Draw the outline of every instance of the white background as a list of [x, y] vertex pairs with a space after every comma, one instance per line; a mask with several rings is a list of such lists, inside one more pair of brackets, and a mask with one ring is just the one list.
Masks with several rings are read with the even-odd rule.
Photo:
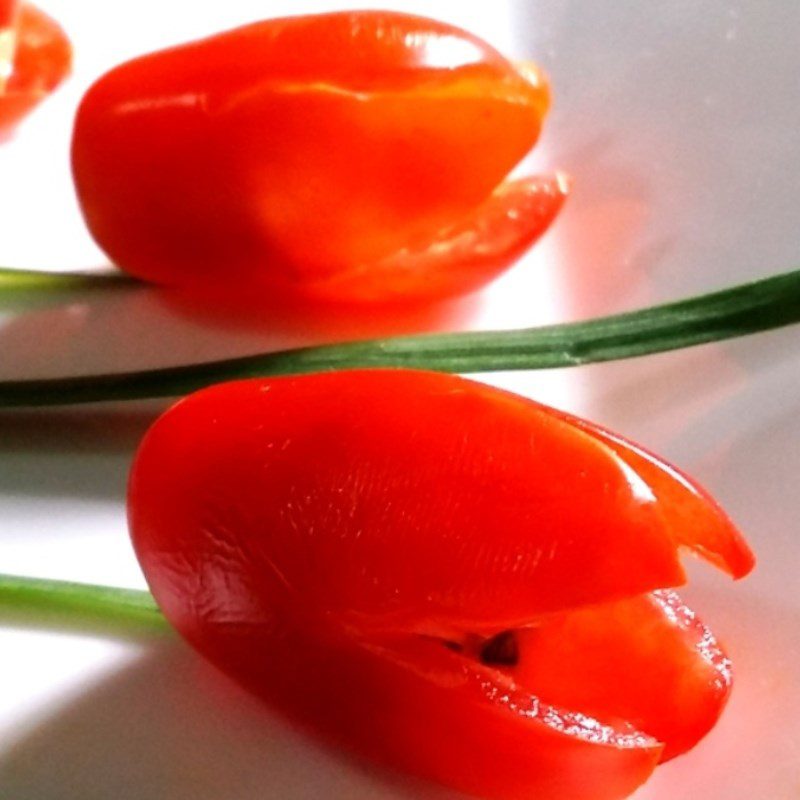
[[[551, 74], [557, 103], [530, 169], [563, 169], [575, 177], [575, 192], [557, 225], [531, 255], [481, 295], [440, 308], [429, 318], [396, 319], [392, 329], [514, 327], [603, 314], [680, 297], [789, 268], [800, 261], [799, 158], [800, 5], [780, 2], [576, 2], [385, 2], [383, 6], [430, 14], [467, 27], [514, 57], [537, 59]], [[572, 371], [492, 376], [490, 380], [599, 421], [664, 454], [704, 482], [738, 521], [760, 556], [757, 572], [740, 585], [697, 565], [687, 595], [726, 643], [737, 665], [737, 685], [730, 708], [714, 733], [691, 754], [661, 769], [637, 800], [789, 800], [800, 793], [800, 591], [800, 491], [800, 395], [798, 331], [791, 329], [721, 345]], [[417, 798], [435, 793], [360, 768], [297, 737], [175, 641], [127, 643], [9, 626], [0, 629], [0, 797], [16, 800], [253, 800], [265, 798]], [[137, 441], [163, 403], [0, 413], [0, 571], [143, 587], [125, 532], [124, 491], [127, 468]], [[52, 268], [104, 266], [105, 260], [86, 234], [73, 198], [67, 158], [71, 119], [81, 93], [98, 74], [127, 56], [261, 17], [334, 8], [334, 3], [154, 0], [131, 3], [49, 0], [44, 7], [64, 23], [76, 46], [76, 65], [71, 81], [0, 147], [0, 264]], [[326, 337], [385, 332], [375, 319], [322, 322], [310, 333], [287, 321], [207, 313], [153, 288], [0, 297], [0, 378], [30, 377], [154, 366], [243, 354]]]

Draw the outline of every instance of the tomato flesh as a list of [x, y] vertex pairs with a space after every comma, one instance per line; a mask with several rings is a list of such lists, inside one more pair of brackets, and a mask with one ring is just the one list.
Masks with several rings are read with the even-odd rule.
[[[148, 432], [133, 466], [129, 491], [129, 516], [134, 546], [155, 597], [169, 619], [209, 660], [300, 723], [364, 756], [488, 798], [520, 798], [538, 793], [554, 800], [623, 798], [647, 777], [661, 757], [684, 751], [708, 731], [728, 696], [727, 659], [676, 598], [646, 593], [684, 581], [677, 553], [692, 537], [672, 527], [682, 517], [665, 506], [699, 507], [700, 489], [651, 456], [646, 469], [626, 454], [634, 447], [554, 411], [526, 399], [454, 376], [402, 370], [366, 370], [232, 383], [207, 389], [180, 402]], [[746, 547], [725, 516], [707, 515], [720, 551]], [[487, 654], [486, 643], [510, 631], [519, 653], [512, 664]], [[627, 696], [618, 690], [620, 669], [644, 676]]]

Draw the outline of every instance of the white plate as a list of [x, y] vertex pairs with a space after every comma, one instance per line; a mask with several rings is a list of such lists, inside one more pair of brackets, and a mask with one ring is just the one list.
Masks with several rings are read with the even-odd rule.
[[[680, 297], [790, 268], [800, 257], [800, 158], [797, 150], [800, 5], [781, 2], [638, 3], [631, 0], [464, 3], [382, 2], [384, 6], [440, 16], [479, 33], [513, 56], [540, 60], [552, 76], [557, 103], [532, 165], [567, 170], [575, 177], [575, 192], [557, 226], [532, 255], [478, 298], [450, 305], [432, 325], [456, 327], [509, 327], [602, 314]], [[492, 376], [491, 381], [595, 419], [664, 454], [704, 482], [738, 521], [760, 556], [757, 572], [737, 586], [699, 566], [686, 594], [727, 644], [735, 660], [738, 684], [721, 724], [696, 751], [660, 769], [636, 800], [787, 800], [800, 794], [800, 594], [796, 587], [799, 568], [800, 381], [797, 376], [798, 330], [791, 329], [687, 352], [555, 373]], [[0, 628], [0, 796], [23, 800], [162, 800], [428, 798], [437, 792], [364, 770], [292, 733], [177, 643], [122, 643], [56, 632]], [[143, 583], [126, 538], [123, 502], [126, 471], [133, 448], [160, 404], [0, 414], [0, 565], [2, 571], [142, 587]], [[228, 0], [223, 5], [154, 0], [132, 4], [50, 0], [45, 6], [68, 27], [78, 51], [74, 78], [0, 149], [0, 263], [52, 267], [96, 266], [105, 262], [83, 229], [72, 195], [67, 162], [70, 119], [82, 91], [102, 70], [135, 53], [270, 14], [330, 9], [331, 3]], [[4, 378], [142, 367], [250, 352], [309, 339], [286, 324], [225, 321], [172, 305], [151, 288], [0, 302], [0, 376]], [[422, 321], [406, 318], [396, 328], [412, 329]]]

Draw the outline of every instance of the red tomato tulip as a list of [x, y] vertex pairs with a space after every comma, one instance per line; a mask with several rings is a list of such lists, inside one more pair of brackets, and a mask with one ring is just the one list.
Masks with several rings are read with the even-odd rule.
[[71, 46], [63, 30], [54, 20], [32, 5], [0, 0], [0, 135], [10, 130], [64, 80], [71, 68]]
[[399, 13], [363, 11], [265, 21], [134, 60], [107, 73], [85, 95], [76, 120], [72, 153], [75, 182], [86, 221], [97, 242], [120, 267], [145, 280], [178, 286], [250, 285], [273, 293], [338, 301], [441, 297], [472, 290], [500, 272], [547, 228], [564, 201], [567, 183], [559, 177], [531, 179], [507, 186], [498, 184], [536, 142], [550, 100], [546, 79], [533, 67], [517, 68], [481, 40], [448, 25]]
[[129, 485], [129, 516], [134, 546], [151, 588], [166, 617], [203, 655], [299, 724], [363, 756], [482, 797], [495, 799], [608, 800], [625, 797], [643, 782], [660, 760], [686, 750], [708, 731], [721, 711], [730, 689], [730, 663], [712, 636], [674, 594], [652, 591], [684, 582], [678, 549], [688, 547], [740, 577], [751, 569], [754, 557], [732, 523], [694, 482], [619, 437], [517, 396], [451, 375], [399, 370], [373, 370], [247, 381], [215, 386], [181, 401], [152, 427], [136, 456]]

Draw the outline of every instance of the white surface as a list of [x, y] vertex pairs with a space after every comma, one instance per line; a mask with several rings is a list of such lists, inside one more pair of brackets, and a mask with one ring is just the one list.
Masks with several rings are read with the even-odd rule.
[[[539, 59], [552, 76], [557, 104], [533, 161], [544, 168], [563, 168], [575, 176], [575, 193], [558, 225], [530, 257], [479, 297], [449, 305], [424, 324], [454, 327], [507, 327], [601, 314], [683, 296], [788, 268], [800, 259], [797, 84], [800, 77], [800, 5], [781, 2], [644, 3], [619, 1], [520, 0], [515, 3], [385, 2], [380, 5], [436, 15], [470, 28], [514, 56]], [[800, 595], [796, 588], [800, 565], [800, 493], [794, 488], [800, 469], [800, 381], [797, 376], [798, 330], [792, 329], [722, 345], [571, 372], [493, 376], [493, 381], [595, 419], [659, 451], [702, 480], [738, 520], [758, 552], [759, 568], [738, 586], [698, 565], [686, 594], [727, 644], [737, 665], [737, 689], [722, 723], [695, 752], [661, 769], [636, 800], [790, 800], [800, 793]], [[292, 734], [179, 645], [124, 644], [41, 631], [0, 628], [0, 797], [18, 800], [261, 800], [265, 798], [416, 798], [436, 794], [364, 771]], [[77, 410], [0, 412], [0, 571], [137, 586], [144, 585], [126, 539], [123, 499], [127, 466], [138, 439], [159, 406], [142, 404]], [[205, 4], [163, 0], [130, 4], [51, 0], [44, 6], [67, 26], [78, 50], [74, 78], [0, 149], [0, 263], [52, 267], [94, 266], [105, 262], [83, 229], [72, 195], [66, 156], [71, 115], [87, 82], [126, 56], [266, 15], [334, 8], [333, 3], [234, 1]], [[130, 289], [118, 292], [0, 300], [0, 376], [6, 378], [152, 366], [238, 354], [324, 337], [326, 328], [300, 333], [285, 321], [210, 317], [152, 289]], [[379, 330], [368, 320], [335, 325], [340, 334]], [[398, 320], [397, 330], [420, 328], [423, 320]]]

